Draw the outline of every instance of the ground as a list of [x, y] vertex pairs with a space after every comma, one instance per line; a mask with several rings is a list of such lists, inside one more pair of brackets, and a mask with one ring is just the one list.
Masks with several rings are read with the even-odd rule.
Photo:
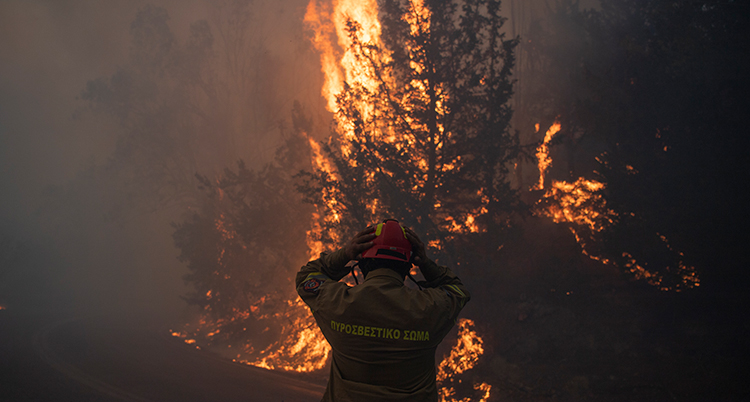
[[196, 349], [170, 337], [167, 329], [152, 320], [116, 314], [72, 316], [47, 309], [43, 311], [15, 311], [10, 307], [0, 313], [0, 401], [64, 400], [69, 401], [157, 401], [161, 402], [220, 401], [319, 401], [324, 389], [323, 385], [308, 382], [302, 377], [237, 364]]

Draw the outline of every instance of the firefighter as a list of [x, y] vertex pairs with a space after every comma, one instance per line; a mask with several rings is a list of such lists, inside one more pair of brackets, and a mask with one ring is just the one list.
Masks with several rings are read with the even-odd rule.
[[[365, 229], [352, 238], [344, 248], [311, 261], [300, 270], [296, 277], [297, 292], [312, 311], [318, 325], [332, 348], [333, 355], [328, 384], [322, 401], [437, 401], [435, 358], [436, 348], [456, 322], [458, 314], [470, 297], [460, 280], [449, 268], [438, 265], [426, 256], [424, 244], [412, 230], [402, 226], [395, 220], [387, 220], [382, 223]], [[339, 281], [352, 271], [351, 260], [356, 260], [365, 277], [364, 282], [354, 287]], [[419, 283], [419, 289], [407, 287], [404, 280], [412, 268], [412, 263], [418, 266], [426, 280]]]

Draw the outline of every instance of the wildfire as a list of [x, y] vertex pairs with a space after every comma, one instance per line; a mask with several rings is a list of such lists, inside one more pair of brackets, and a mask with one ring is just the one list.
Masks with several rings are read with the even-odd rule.
[[[443, 387], [438, 390], [441, 402], [469, 402], [471, 398], [465, 398], [458, 400], [453, 397], [456, 392], [452, 384], [455, 376], [463, 373], [475, 367], [484, 351], [482, 338], [478, 336], [474, 328], [474, 321], [467, 319], [461, 319], [457, 322], [459, 328], [457, 342], [452, 348], [450, 352], [439, 365], [437, 369], [437, 381]], [[492, 385], [485, 383], [475, 383], [473, 388], [483, 393], [479, 400], [481, 402], [485, 401], [489, 398]]]
[[[322, 71], [326, 77], [322, 92], [327, 101], [328, 111], [337, 112], [336, 97], [344, 90], [344, 82], [362, 84], [369, 89], [377, 88], [377, 82], [361, 63], [357, 61], [357, 55], [351, 50], [352, 40], [350, 36], [349, 21], [355, 21], [359, 24], [359, 28], [356, 32], [356, 39], [363, 43], [370, 43], [374, 45], [380, 45], [381, 24], [377, 18], [378, 8], [376, 0], [333, 0], [331, 4], [321, 4], [315, 0], [311, 0], [307, 8], [304, 21], [314, 32], [313, 43], [321, 55]], [[333, 44], [334, 36], [337, 40], [338, 47]]]
[[[321, 222], [326, 222], [339, 223], [340, 217], [338, 210], [339, 203], [335, 196], [324, 189], [323, 191], [322, 198], [327, 204], [328, 209], [334, 213], [324, 216], [318, 207], [311, 217], [311, 228], [307, 233], [308, 254], [311, 260], [317, 258], [325, 249], [324, 245], [319, 239], [322, 228]], [[317, 170], [329, 175], [335, 175], [335, 172], [330, 162], [322, 152], [320, 144], [312, 138], [307, 138], [311, 148], [312, 164]], [[335, 233], [331, 233], [333, 242], [337, 243], [339, 239], [335, 237]]]
[[[377, 18], [378, 6], [376, 0], [333, 0], [330, 4], [311, 0], [307, 8], [304, 21], [313, 32], [313, 43], [321, 56], [321, 67], [326, 79], [321, 92], [327, 103], [327, 107], [334, 115], [336, 125], [345, 140], [357, 139], [360, 134], [355, 132], [356, 121], [362, 120], [368, 128], [367, 134], [400, 150], [407, 150], [418, 168], [424, 173], [421, 185], [436, 185], [429, 182], [427, 172], [429, 166], [428, 157], [412, 149], [416, 140], [413, 136], [395, 132], [396, 122], [374, 123], [378, 113], [376, 104], [396, 102], [405, 110], [410, 111], [419, 105], [430, 105], [438, 116], [435, 123], [440, 138], [433, 139], [436, 153], [440, 154], [445, 143], [449, 142], [451, 133], [445, 131], [443, 124], [448, 96], [439, 83], [434, 89], [435, 104], [431, 104], [427, 89], [430, 83], [421, 76], [425, 68], [417, 50], [406, 45], [407, 52], [411, 55], [410, 66], [413, 72], [409, 87], [414, 88], [401, 99], [384, 100], [378, 96], [386, 91], [383, 86], [395, 86], [395, 80], [389, 75], [390, 70], [384, 67], [375, 72], [374, 65], [385, 66], [392, 58], [381, 42], [381, 25]], [[459, 216], [450, 216], [440, 211], [441, 200], [435, 200], [435, 210], [441, 229], [451, 233], [477, 233], [485, 230], [479, 226], [477, 218], [488, 212], [489, 197], [484, 196], [480, 190], [479, 197], [481, 204]], [[401, 19], [409, 25], [412, 36], [423, 35], [430, 31], [431, 10], [420, 0], [409, 1], [408, 9]], [[336, 226], [343, 212], [343, 206], [336, 196], [324, 191], [322, 198], [325, 209], [332, 212], [328, 214], [318, 213], [312, 219], [324, 222], [328, 226]], [[313, 154], [313, 165], [319, 171], [338, 179], [336, 170], [320, 151], [320, 145], [311, 139]], [[356, 112], [354, 117], [341, 112], [337, 103], [347, 87], [357, 88], [356, 97], [350, 100]], [[430, 132], [429, 128], [422, 122], [415, 121], [407, 115], [402, 117], [412, 132]], [[455, 169], [462, 161], [460, 156], [442, 161], [436, 170], [443, 172]], [[377, 198], [373, 197], [367, 201], [366, 209], [372, 217], [377, 217], [383, 204]], [[343, 141], [337, 144], [339, 152], [346, 157], [352, 154], [351, 142]], [[375, 181], [375, 172], [369, 172], [362, 177], [365, 187], [371, 187]], [[314, 228], [307, 237], [317, 239], [319, 233]], [[352, 168], [356, 167], [356, 160], [347, 157], [346, 161]], [[417, 181], [411, 190], [420, 191], [420, 185]], [[389, 172], [378, 172], [390, 176]], [[313, 222], [313, 227], [320, 226]]]
[[[379, 91], [382, 82], [392, 83], [387, 71], [380, 71], [379, 75], [373, 70], [371, 62], [386, 63], [391, 56], [383, 47], [381, 41], [381, 26], [378, 20], [378, 6], [376, 0], [334, 0], [329, 4], [323, 4], [317, 0], [310, 0], [304, 20], [314, 33], [313, 42], [321, 56], [321, 67], [325, 77], [322, 94], [327, 101], [327, 107], [334, 115], [337, 126], [345, 139], [356, 138], [355, 123], [339, 111], [338, 101], [346, 86], [360, 88], [364, 94], [353, 101], [360, 118], [365, 121], [374, 117], [376, 100], [372, 96]], [[461, 320], [459, 324], [459, 342], [439, 368], [438, 381], [450, 382], [452, 377], [473, 367], [483, 352], [481, 339], [473, 329], [473, 321]], [[313, 214], [311, 228], [307, 235], [311, 258], [316, 258], [323, 249], [323, 245], [319, 240], [324, 224], [337, 224], [343, 212], [341, 202], [336, 198], [336, 194], [324, 193], [322, 197], [325, 209], [333, 212], [330, 217], [321, 213], [322, 207]], [[412, 35], [427, 32], [430, 27], [430, 11], [421, 0], [410, 1], [410, 8], [403, 18], [410, 27]], [[476, 221], [477, 215], [487, 213], [485, 206], [478, 206], [476, 210], [460, 218], [446, 216], [443, 225], [451, 232], [477, 232], [481, 230]], [[412, 145], [414, 140], [395, 133], [387, 126], [376, 126], [369, 134], [399, 148]], [[337, 173], [317, 142], [311, 139], [312, 164], [320, 172], [335, 177]], [[426, 84], [414, 78], [409, 84], [414, 88], [420, 89], [412, 95], [427, 104]], [[435, 106], [437, 114], [444, 115], [447, 96], [438, 87], [438, 100]], [[380, 200], [372, 199], [366, 207], [371, 216], [376, 216], [381, 205]], [[491, 386], [483, 383], [477, 385], [476, 389], [484, 394], [482, 401], [489, 397]], [[349, 143], [345, 141], [339, 145], [341, 154], [347, 157], [352, 152]], [[444, 401], [453, 401], [454, 388], [447, 388], [441, 393]], [[362, 177], [366, 186], [375, 181], [375, 173], [371, 172]], [[412, 60], [410, 67], [417, 73], [425, 68], [417, 62]], [[426, 169], [427, 161], [424, 157], [416, 160], [419, 168]], [[454, 163], [446, 163], [442, 169], [453, 169], [460, 160], [460, 156]], [[356, 161], [351, 157], [347, 163], [356, 168]], [[440, 133], [446, 134], [440, 121], [437, 127]], [[426, 130], [410, 121], [415, 130]], [[430, 246], [440, 248], [441, 244], [431, 241]], [[479, 192], [484, 204], [490, 201]], [[371, 51], [369, 47], [381, 49], [376, 53]], [[440, 209], [440, 202], [436, 200], [435, 208]], [[411, 107], [409, 102], [404, 102], [405, 107]], [[357, 42], [364, 46], [351, 46]]]
[[[536, 155], [538, 160], [539, 176], [539, 182], [536, 189], [541, 190], [544, 188], [545, 175], [546, 171], [552, 163], [552, 159], [549, 155], [549, 143], [552, 139], [561, 129], [561, 125], [559, 122], [555, 122], [547, 131], [542, 144], [537, 149]], [[539, 130], [539, 124], [536, 124], [535, 126], [537, 133]]]
[[[227, 318], [213, 320], [207, 315], [203, 315], [194, 329], [187, 325], [183, 331], [170, 331], [171, 335], [182, 340], [186, 343], [200, 349], [199, 343], [206, 347], [219, 347], [219, 352], [228, 353], [229, 348], [233, 351], [232, 360], [239, 363], [275, 370], [310, 372], [322, 369], [326, 364], [331, 348], [317, 327], [308, 309], [299, 298], [288, 301], [280, 308], [276, 306], [264, 306], [273, 299], [263, 296], [247, 311], [237, 309]], [[215, 339], [227, 328], [232, 328], [247, 321], [251, 316], [258, 322], [284, 322], [277, 337], [261, 350], [257, 350], [251, 339], [235, 339], [233, 344], [221, 344], [231, 341], [226, 339]], [[265, 333], [271, 329], [266, 327]], [[222, 346], [227, 348], [222, 352]]]
[[[292, 318], [291, 323], [282, 329], [282, 336], [260, 353], [262, 357], [252, 360], [242, 359], [238, 353], [234, 361], [271, 370], [278, 369], [286, 371], [309, 372], [316, 371], [324, 368], [330, 353], [330, 347], [322, 334], [315, 324], [307, 308], [300, 298], [288, 303], [289, 311], [274, 314], [279, 318]], [[252, 349], [251, 345], [245, 345], [245, 350]]]
[[[305, 372], [318, 370], [324, 367], [330, 353], [330, 347], [317, 327], [309, 311], [300, 299], [285, 300], [267, 295], [259, 298], [246, 309], [235, 309], [230, 315], [220, 318], [212, 318], [209, 304], [197, 324], [185, 327], [184, 331], [172, 331], [172, 335], [192, 345], [231, 350], [234, 361], [269, 369]], [[328, 108], [337, 118], [336, 123], [346, 139], [356, 135], [353, 122], [337, 114], [337, 99], [342, 93], [346, 85], [360, 87], [373, 94], [378, 88], [381, 80], [390, 80], [385, 76], [377, 76], [363, 58], [380, 57], [380, 62], [387, 61], [389, 54], [383, 51], [376, 55], [368, 52], [368, 46], [381, 47], [381, 26], [378, 20], [378, 8], [376, 0], [333, 0], [330, 4], [315, 0], [310, 0], [304, 20], [314, 33], [313, 42], [320, 54], [325, 83], [322, 89]], [[323, 193], [324, 203], [311, 215], [311, 225], [307, 233], [308, 256], [312, 259], [318, 257], [328, 243], [321, 242], [321, 234], [325, 227], [337, 224], [343, 212], [343, 205], [334, 193]], [[324, 154], [321, 145], [309, 137], [313, 168], [335, 178], [337, 173], [335, 167]], [[270, 342], [253, 344], [247, 335], [244, 339], [230, 338], [247, 322], [257, 325], [269, 325], [260, 334], [274, 333]], [[412, 2], [410, 23], [414, 32], [429, 29], [429, 10], [420, 1]], [[474, 216], [469, 214], [459, 219], [447, 218], [445, 223], [457, 231], [480, 231]], [[215, 228], [225, 242], [238, 237], [222, 214], [215, 222]], [[355, 105], [363, 119], [371, 118], [375, 109], [371, 98], [365, 96]], [[375, 198], [366, 205], [368, 211], [374, 216], [380, 213], [381, 203]], [[391, 132], [384, 131], [373, 134], [392, 142], [403, 141]], [[214, 300], [220, 296], [211, 290], [205, 290], [203, 296], [206, 301]], [[376, 179], [372, 171], [363, 178], [365, 186]], [[340, 242], [335, 233], [327, 233], [333, 245]], [[339, 150], [345, 155], [350, 155], [345, 140]], [[224, 250], [220, 250], [217, 263], [224, 264]], [[436, 105], [440, 113], [445, 113], [443, 100]], [[416, 87], [425, 87], [419, 81], [410, 83]], [[420, 69], [421, 65], [415, 64], [411, 68]], [[355, 42], [364, 46], [352, 47]], [[483, 206], [476, 210], [481, 214]], [[486, 389], [489, 393], [489, 386], [481, 385]], [[334, 212], [323, 214], [322, 210]]]
[[[184, 332], [169, 330], [170, 334], [175, 337], [182, 339], [186, 344], [190, 345], [194, 345], [198, 342], [196, 340], [188, 337], [188, 333]], [[196, 345], [196, 349], [200, 349], [200, 347]]]
[[605, 187], [603, 183], [592, 180], [587, 180], [581, 177], [574, 184], [562, 181], [552, 181], [552, 188], [545, 193], [544, 198], [552, 198], [559, 202], [549, 205], [546, 211], [547, 216], [551, 217], [555, 223], [567, 222], [586, 227], [595, 232], [601, 231], [612, 223], [617, 214], [606, 206], [606, 202], [600, 193]]
[[[606, 187], [604, 183], [579, 177], [574, 183], [552, 180], [551, 188], [547, 190], [538, 204], [540, 214], [553, 218], [554, 222], [571, 224], [569, 228], [585, 255], [604, 264], [616, 264], [612, 260], [589, 251], [594, 235], [611, 227], [619, 215], [608, 207], [602, 193]], [[642, 280], [665, 291], [674, 289], [663, 285], [661, 276], [647, 269], [628, 252], [623, 252], [621, 265], [626, 271], [631, 273], [635, 279]], [[537, 149], [538, 166], [540, 174], [539, 183], [534, 189], [540, 190], [544, 189], [545, 173], [552, 161], [549, 155], [549, 143], [555, 134], [561, 130], [560, 122], [555, 122], [547, 131], [543, 142]], [[683, 253], [677, 252], [679, 257], [676, 269], [683, 283], [673, 290], [680, 291], [679, 287], [692, 288], [700, 285], [695, 268], [684, 263], [682, 259]], [[675, 252], [665, 237], [656, 233], [669, 251]], [[639, 174], [632, 165], [625, 165], [628, 174]], [[539, 132], [539, 123], [535, 130]]]
[[[377, 17], [378, 9], [376, 0], [334, 0], [330, 3], [322, 3], [316, 0], [311, 0], [307, 8], [304, 21], [313, 32], [313, 44], [320, 54], [322, 70], [326, 78], [321, 93], [327, 101], [327, 109], [336, 115], [336, 124], [346, 139], [355, 137], [353, 122], [336, 114], [338, 110], [337, 99], [344, 90], [345, 85], [361, 87], [370, 93], [376, 92], [379, 85], [378, 79], [368, 65], [361, 60], [363, 55], [355, 51], [352, 45], [358, 43], [380, 47], [381, 26]], [[312, 229], [307, 234], [311, 257], [316, 258], [323, 249], [323, 245], [318, 241], [323, 226], [339, 224], [342, 206], [336, 195], [325, 190], [321, 197], [325, 205], [320, 206], [312, 218]], [[337, 174], [331, 163], [321, 151], [321, 147], [314, 139], [310, 138], [313, 167], [318, 171], [335, 178]], [[357, 102], [357, 109], [363, 119], [367, 119], [373, 115], [374, 109], [368, 98]], [[368, 209], [374, 216], [378, 208], [378, 200], [370, 200]], [[350, 155], [351, 150], [345, 141], [339, 146], [343, 155]], [[368, 183], [375, 179], [373, 174], [361, 179]], [[336, 243], [341, 239], [332, 238], [332, 243]], [[321, 210], [333, 211], [322, 214]], [[354, 166], [355, 162], [351, 159], [349, 163]], [[367, 57], [376, 57], [370, 53]]]

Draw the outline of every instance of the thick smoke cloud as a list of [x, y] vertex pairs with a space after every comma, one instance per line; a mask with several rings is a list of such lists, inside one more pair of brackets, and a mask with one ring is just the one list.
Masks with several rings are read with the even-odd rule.
[[[171, 239], [171, 223], [179, 218], [179, 210], [163, 209], [155, 213], [139, 208], [113, 210], [113, 205], [129, 205], [105, 178], [124, 128], [112, 116], [92, 111], [81, 95], [91, 80], [108, 79], [129, 62], [132, 49], [130, 30], [137, 12], [149, 5], [167, 10], [169, 27], [178, 41], [184, 42], [193, 21], [215, 18], [217, 2], [196, 1], [125, 1], [105, 2], [77, 0], [73, 1], [5, 1], [0, 6], [0, 303], [18, 308], [43, 305], [101, 307], [121, 307], [136, 306], [176, 311], [185, 305], [178, 297], [186, 292], [181, 278], [185, 273]], [[274, 60], [273, 76], [263, 78], [273, 82], [276, 102], [272, 117], [277, 127], [269, 129], [260, 147], [249, 134], [246, 147], [254, 153], [234, 155], [255, 167], [273, 157], [280, 127], [286, 127], [295, 99], [307, 105], [309, 110], [322, 111], [318, 82], [319, 66], [305, 38], [301, 19], [307, 1], [253, 1], [252, 35], [262, 41], [268, 60]], [[215, 160], [215, 166], [229, 166], [237, 160]], [[211, 175], [214, 171], [194, 172]]]

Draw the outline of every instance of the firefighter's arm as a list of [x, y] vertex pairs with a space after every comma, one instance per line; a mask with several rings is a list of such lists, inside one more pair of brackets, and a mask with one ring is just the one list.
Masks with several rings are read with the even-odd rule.
[[413, 259], [413, 263], [419, 267], [426, 281], [419, 285], [429, 288], [435, 288], [440, 287], [446, 290], [450, 294], [456, 297], [461, 308], [470, 299], [470, 295], [468, 291], [457, 276], [448, 268], [444, 266], [440, 266], [426, 256], [425, 246], [416, 234], [409, 228], [405, 228], [406, 235], [412, 245]]
[[323, 280], [331, 280], [338, 281], [349, 273], [346, 265], [350, 260], [346, 255], [344, 249], [340, 249], [332, 253], [322, 253], [318, 259], [310, 261], [299, 271], [296, 277], [296, 285], [298, 289], [305, 281], [314, 277]]
[[424, 287], [429, 288], [442, 288], [456, 297], [461, 308], [470, 300], [470, 294], [461, 281], [448, 267], [438, 265], [433, 261], [427, 258], [419, 266], [422, 273], [426, 280], [426, 282], [419, 284]]
[[[339, 281], [351, 271], [346, 266], [348, 262], [356, 258], [362, 252], [373, 246], [372, 240], [377, 236], [373, 233], [374, 227], [370, 226], [356, 235], [342, 248], [330, 254], [321, 254], [320, 258], [308, 262], [298, 273], [296, 279], [296, 285], [298, 293], [310, 279]], [[311, 282], [309, 285], [315, 284]]]
[[348, 260], [340, 250], [333, 253], [322, 253], [319, 258], [311, 261], [301, 268], [297, 274], [295, 279], [297, 293], [313, 312], [319, 311], [322, 305], [325, 305], [325, 295], [332, 284], [336, 285], [338, 281], [344, 275], [345, 266]]

